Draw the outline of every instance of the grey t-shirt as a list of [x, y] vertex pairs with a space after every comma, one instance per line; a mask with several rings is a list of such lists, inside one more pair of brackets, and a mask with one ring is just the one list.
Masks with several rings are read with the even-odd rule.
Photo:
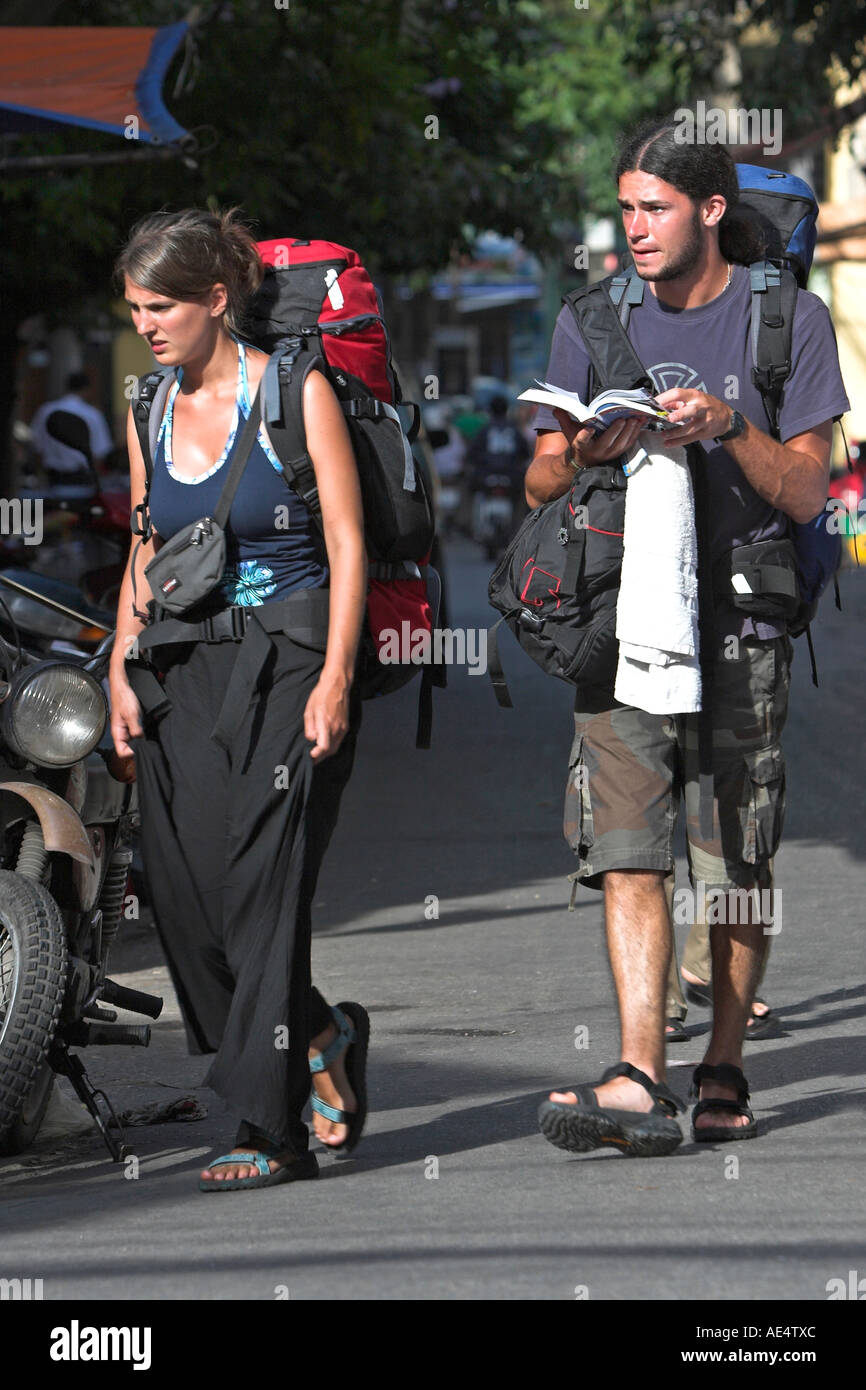
[[[642, 304], [632, 309], [628, 334], [658, 393], [679, 387], [701, 390], [737, 408], [755, 427], [770, 433], [762, 398], [752, 381], [750, 276], [747, 267], [734, 266], [731, 283], [717, 298], [697, 308], [679, 309], [662, 304], [646, 284]], [[846, 412], [850, 408], [839, 367], [835, 336], [827, 308], [816, 295], [800, 290], [798, 296], [793, 328], [791, 372], [785, 385], [779, 418], [782, 443]], [[771, 539], [785, 533], [787, 519], [756, 493], [726, 448], [709, 440], [700, 442], [707, 453], [708, 498], [713, 536], [712, 561], [736, 545]], [[588, 398], [590, 362], [571, 310], [564, 305], [555, 328], [546, 378], [549, 383], [577, 392], [585, 402]], [[782, 628], [736, 614], [724, 631], [767, 638], [781, 634]], [[532, 423], [537, 430], [560, 429], [554, 415], [542, 405]]]

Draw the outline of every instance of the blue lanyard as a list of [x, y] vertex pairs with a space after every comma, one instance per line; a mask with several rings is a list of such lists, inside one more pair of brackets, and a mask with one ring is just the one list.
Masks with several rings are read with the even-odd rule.
[[[166, 411], [160, 426], [157, 442], [163, 440], [165, 464], [171, 477], [182, 484], [199, 484], [214, 475], [225, 462], [231, 452], [241, 420], [248, 418], [251, 407], [245, 345], [236, 339], [238, 348], [238, 367], [236, 401], [229, 432], [222, 454], [215, 464], [203, 473], [194, 477], [185, 476], [175, 471], [172, 454], [172, 433], [174, 400], [183, 378], [183, 368], [178, 368], [177, 377], [170, 391]], [[268, 459], [277, 472], [282, 474], [282, 469], [278, 459], [265, 441], [260, 427], [257, 438]]]
[[173, 409], [175, 398], [183, 379], [183, 367], [178, 368], [177, 376], [169, 395], [166, 412], [161, 423], [157, 443], [163, 439], [165, 463], [170, 476], [179, 482], [193, 485], [203, 482], [219, 470], [226, 460], [234, 443], [239, 425], [242, 406], [247, 406], [243, 413], [245, 419], [248, 415], [250, 407], [244, 345], [238, 342], [238, 375], [235, 406], [228, 436], [220, 457], [208, 470], [194, 477], [186, 476], [177, 472], [173, 466], [172, 444]]

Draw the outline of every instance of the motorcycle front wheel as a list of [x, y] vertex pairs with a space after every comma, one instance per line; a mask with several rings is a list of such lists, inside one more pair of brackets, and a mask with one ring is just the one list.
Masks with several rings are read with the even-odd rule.
[[54, 1091], [55, 1073], [47, 1060], [42, 1066], [31, 1090], [25, 1098], [24, 1104], [14, 1122], [0, 1134], [0, 1156], [9, 1156], [24, 1153], [30, 1148], [41, 1127]]
[[67, 952], [63, 920], [55, 901], [44, 887], [16, 873], [0, 869], [0, 1153], [20, 1152], [35, 1136], [50, 1093], [50, 1078], [46, 1073], [46, 1058], [58, 1024], [66, 982]]

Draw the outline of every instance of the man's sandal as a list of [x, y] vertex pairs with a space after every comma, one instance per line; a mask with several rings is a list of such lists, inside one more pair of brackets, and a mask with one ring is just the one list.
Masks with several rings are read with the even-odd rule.
[[350, 1113], [321, 1101], [313, 1088], [311, 1104], [314, 1111], [333, 1123], [347, 1125], [348, 1135], [340, 1144], [327, 1144], [326, 1147], [335, 1152], [351, 1152], [360, 1139], [367, 1115], [366, 1067], [370, 1029], [368, 1014], [360, 1004], [353, 1002], [343, 1002], [331, 1008], [332, 1017], [338, 1031], [337, 1035], [318, 1057], [310, 1060], [310, 1070], [314, 1075], [327, 1069], [332, 1062], [345, 1051], [346, 1055], [345, 1067], [347, 1079], [356, 1098], [357, 1110]]
[[666, 1019], [665, 1028], [665, 1039], [666, 1043], [685, 1041], [689, 1040], [690, 1035], [683, 1025], [683, 1020], [673, 1016]]
[[[750, 1012], [743, 1035], [746, 1039], [761, 1040], [778, 1036], [781, 1031], [780, 1019], [771, 1009], [767, 1008], [767, 1013], [758, 1015]], [[691, 1003], [704, 1007], [712, 1007], [713, 999], [711, 983], [696, 984], [683, 978], [682, 983], [686, 999]], [[756, 997], [753, 1003], [761, 1004], [766, 1007], [766, 1000]], [[668, 1035], [667, 1041], [679, 1040]]]
[[309, 1153], [295, 1157], [288, 1156], [288, 1161], [284, 1162], [273, 1172], [269, 1169], [268, 1157], [275, 1159], [279, 1156], [275, 1153], [269, 1154], [260, 1150], [223, 1155], [206, 1165], [207, 1172], [218, 1166], [232, 1164], [248, 1164], [257, 1166], [258, 1174], [253, 1177], [229, 1179], [199, 1179], [199, 1189], [204, 1192], [218, 1192], [267, 1187], [294, 1181], [315, 1178], [318, 1174], [318, 1164], [315, 1154]]
[[751, 1012], [746, 1024], [744, 1035], [745, 1039], [760, 1040], [778, 1036], [781, 1031], [780, 1018], [766, 1005], [766, 1001], [756, 996], [753, 1004], [762, 1004], [768, 1011], [762, 1015]]
[[696, 983], [681, 977], [683, 989], [688, 1002], [703, 1007], [711, 1007], [713, 1002], [712, 987], [709, 982]]
[[[692, 1114], [692, 1139], [698, 1143], [724, 1143], [756, 1137], [758, 1127], [754, 1115], [748, 1105], [750, 1095], [746, 1078], [740, 1069], [728, 1063], [713, 1065], [702, 1063], [693, 1072], [691, 1095], [698, 1098], [702, 1081], [709, 1080], [737, 1088], [737, 1100], [721, 1098], [698, 1100]], [[709, 1125], [698, 1128], [694, 1123], [700, 1115], [715, 1110], [727, 1111], [747, 1118], [748, 1122], [745, 1126], [731, 1126]]]
[[626, 1076], [643, 1087], [655, 1102], [650, 1112], [637, 1112], [600, 1107], [592, 1085], [581, 1085], [563, 1088], [574, 1092], [579, 1104], [546, 1101], [541, 1104], [538, 1114], [540, 1128], [546, 1139], [557, 1147], [579, 1153], [607, 1145], [616, 1146], [627, 1156], [646, 1157], [668, 1155], [682, 1142], [683, 1133], [674, 1116], [686, 1107], [664, 1084], [655, 1082], [642, 1071], [624, 1062], [606, 1069], [597, 1087], [618, 1076]]

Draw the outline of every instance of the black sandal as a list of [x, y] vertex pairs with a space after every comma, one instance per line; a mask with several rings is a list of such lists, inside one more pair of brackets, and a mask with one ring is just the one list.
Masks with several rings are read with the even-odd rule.
[[763, 1004], [768, 1010], [765, 1014], [758, 1015], [751, 1012], [746, 1024], [744, 1035], [746, 1039], [760, 1040], [778, 1036], [781, 1030], [778, 1016], [766, 1005], [766, 1001], [756, 996], [753, 1003]]
[[607, 1145], [618, 1147], [626, 1156], [647, 1157], [670, 1154], [682, 1141], [683, 1133], [674, 1116], [686, 1107], [663, 1083], [655, 1083], [647, 1074], [624, 1061], [606, 1070], [597, 1085], [601, 1085], [615, 1077], [626, 1076], [643, 1087], [655, 1102], [650, 1112], [634, 1112], [600, 1107], [592, 1085], [585, 1084], [562, 1088], [574, 1092], [579, 1104], [546, 1101], [541, 1104], [538, 1114], [540, 1128], [546, 1139], [557, 1147], [579, 1153]]
[[[748, 1139], [756, 1136], [758, 1125], [748, 1103], [750, 1095], [747, 1081], [742, 1071], [731, 1064], [723, 1063], [716, 1065], [702, 1063], [693, 1072], [691, 1095], [698, 1097], [702, 1080], [711, 1080], [737, 1088], [737, 1100], [723, 1098], [698, 1100], [692, 1114], [692, 1140], [698, 1143], [723, 1143]], [[708, 1126], [696, 1128], [695, 1121], [699, 1116], [711, 1110], [722, 1110], [747, 1117], [749, 1123], [741, 1127]]]
[[713, 1000], [712, 987], [710, 983], [696, 983], [688, 981], [681, 977], [685, 996], [688, 1002], [704, 1007], [712, 1007]]

